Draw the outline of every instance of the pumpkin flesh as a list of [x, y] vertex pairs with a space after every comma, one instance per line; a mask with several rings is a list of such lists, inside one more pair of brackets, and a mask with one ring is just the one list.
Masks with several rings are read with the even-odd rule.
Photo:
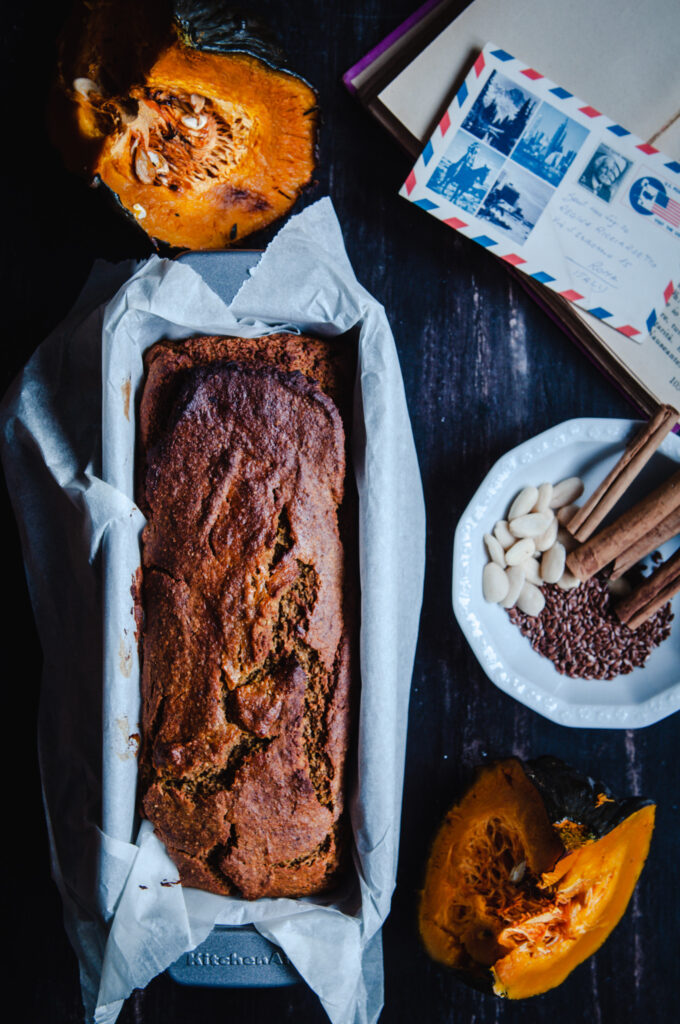
[[560, 860], [554, 871], [543, 875], [540, 886], [547, 891], [551, 904], [550, 917], [532, 934], [530, 926], [525, 928], [526, 939], [519, 933], [514, 934], [517, 944], [511, 953], [493, 966], [494, 992], [515, 999], [536, 995], [560, 984], [571, 971], [599, 948], [623, 916], [647, 855], [654, 823], [655, 806], [647, 806], [636, 812], [603, 838], [588, 843]]
[[151, 237], [182, 248], [220, 248], [262, 227], [285, 213], [312, 179], [315, 164], [316, 95], [304, 80], [244, 52], [218, 52], [198, 50], [181, 39], [177, 25], [157, 30], [154, 45], [134, 34], [125, 65], [115, 64], [108, 3], [86, 16], [92, 22], [82, 45], [63, 62], [58, 141], [70, 164], [111, 189], [121, 204]]
[[[623, 915], [645, 859], [654, 822], [654, 805], [642, 806], [601, 838], [582, 838], [584, 832], [572, 822], [559, 822], [560, 828], [551, 822], [540, 793], [524, 772], [520, 761], [509, 759], [485, 768], [461, 802], [449, 812], [436, 838], [428, 864], [420, 911], [420, 932], [426, 947], [433, 958], [459, 971], [477, 983], [490, 980], [495, 993], [513, 999], [539, 994], [561, 983], [571, 971], [599, 947]], [[566, 833], [575, 846], [568, 852], [562, 839]]]

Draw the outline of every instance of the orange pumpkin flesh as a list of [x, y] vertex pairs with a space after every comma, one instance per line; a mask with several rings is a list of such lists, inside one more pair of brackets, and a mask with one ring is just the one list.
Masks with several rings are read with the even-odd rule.
[[[55, 136], [69, 163], [110, 188], [121, 204], [151, 237], [181, 248], [221, 248], [268, 224], [288, 211], [304, 187], [311, 182], [315, 164], [316, 95], [302, 79], [243, 52], [214, 52], [195, 48], [180, 37], [178, 26], [161, 23], [142, 39], [139, 27], [130, 29], [129, 52], [122, 53], [110, 21], [121, 6], [103, 2], [86, 12], [81, 42], [66, 48], [61, 67], [61, 94], [55, 106]], [[149, 17], [149, 0], [141, 0]], [[120, 35], [125, 35], [125, 19], [121, 21]]]
[[[515, 758], [484, 767], [470, 790], [448, 814], [432, 846], [420, 907], [420, 932], [428, 952], [435, 959], [465, 974], [474, 984], [489, 979], [495, 993], [515, 1000], [542, 993], [561, 983], [571, 971], [601, 945], [623, 915], [648, 852], [654, 821], [654, 806], [648, 804], [637, 809], [600, 838], [584, 838], [584, 832], [571, 822], [551, 823], [542, 795]], [[578, 843], [567, 852], [561, 836], [567, 836], [570, 845]]]

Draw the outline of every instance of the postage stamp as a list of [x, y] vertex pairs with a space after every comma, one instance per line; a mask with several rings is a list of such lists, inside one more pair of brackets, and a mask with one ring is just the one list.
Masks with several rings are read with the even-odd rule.
[[605, 144], [601, 143], [587, 164], [577, 183], [608, 204], [616, 193], [628, 170], [632, 165], [632, 161]]
[[538, 72], [491, 43], [486, 45], [448, 108], [401, 189], [399, 194], [629, 337], [641, 340], [680, 283], [680, 164]]

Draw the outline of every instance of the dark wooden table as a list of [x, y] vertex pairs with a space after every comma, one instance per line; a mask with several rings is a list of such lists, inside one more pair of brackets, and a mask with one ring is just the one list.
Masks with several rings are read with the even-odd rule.
[[[451, 548], [456, 521], [486, 471], [506, 449], [571, 416], [629, 416], [629, 406], [532, 302], [495, 258], [396, 196], [411, 162], [342, 88], [341, 74], [412, 12], [417, 0], [347, 0], [341, 3], [273, 0], [248, 6], [262, 12], [284, 44], [293, 66], [318, 87], [323, 116], [317, 186], [305, 201], [330, 193], [344, 230], [347, 248], [359, 279], [386, 307], [399, 351], [424, 484], [428, 521], [425, 594], [411, 700], [399, 872], [392, 912], [384, 929], [386, 1002], [381, 1020], [487, 1024], [492, 1021], [669, 1023], [677, 1014], [680, 835], [678, 824], [679, 716], [637, 732], [568, 729], [551, 723], [502, 694], [484, 676], [454, 619], [450, 598]], [[625, 918], [605, 946], [558, 989], [523, 1004], [506, 1003], [468, 989], [427, 958], [416, 935], [416, 903], [429, 843], [439, 820], [484, 756], [512, 754], [528, 757], [550, 752], [607, 781], [617, 791], [656, 797], [659, 817], [649, 860]], [[50, 9], [16, 5], [6, 14], [3, 52], [5, 153], [3, 388], [73, 302], [94, 259], [149, 255], [148, 244], [101, 199], [66, 174], [47, 140], [43, 102], [52, 76], [54, 39], [67, 5], [59, 1]], [[13, 939], [4, 959], [13, 1020], [41, 1024], [75, 1024], [82, 1020], [77, 965], [62, 926], [59, 897], [49, 875], [47, 834], [43, 822], [35, 739], [41, 660], [22, 568], [18, 535], [5, 500], [8, 530], [3, 559], [10, 600], [5, 612], [5, 680], [6, 780], [3, 799], [6, 913], [5, 930]], [[164, 976], [132, 995], [120, 1016], [121, 1024], [184, 1024], [189, 1021], [322, 1022], [327, 1018], [306, 986], [270, 991], [183, 989]], [[248, 240], [248, 245], [264, 245], [272, 231]]]

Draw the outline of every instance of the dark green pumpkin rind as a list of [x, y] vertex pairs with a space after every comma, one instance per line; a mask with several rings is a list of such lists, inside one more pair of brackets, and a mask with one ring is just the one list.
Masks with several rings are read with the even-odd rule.
[[241, 53], [255, 57], [277, 70], [287, 70], [284, 55], [267, 26], [258, 19], [247, 15], [222, 0], [171, 0], [172, 14], [182, 41], [191, 48], [220, 54]]
[[[269, 28], [260, 19], [247, 15], [224, 0], [170, 0], [175, 25], [181, 41], [190, 48], [225, 55], [238, 53], [256, 58], [274, 70], [284, 72], [305, 84], [318, 100], [317, 90], [305, 77], [290, 69], [284, 53], [275, 40]], [[314, 103], [304, 114], [315, 117], [313, 148], [314, 171], [319, 161], [319, 132], [321, 120], [318, 104]], [[317, 185], [312, 172], [309, 181], [300, 187], [300, 196]], [[158, 248], [158, 241], [154, 239], [154, 243]]]
[[173, 19], [181, 41], [190, 48], [225, 55], [238, 53], [256, 58], [275, 70], [284, 72], [300, 80], [317, 96], [316, 89], [306, 78], [290, 68], [285, 55], [268, 26], [259, 19], [245, 14], [224, 0], [171, 0]]
[[169, 252], [173, 252], [181, 247], [174, 247], [167, 243], [148, 234], [132, 211], [125, 206], [116, 192], [105, 183], [99, 176], [95, 175], [90, 183], [90, 187], [100, 190], [102, 195], [113, 210], [123, 215], [126, 221], [135, 227], [137, 234], [151, 244], [156, 253], [162, 255]]
[[[174, 21], [180, 40], [188, 47], [202, 51], [225, 55], [238, 53], [256, 58], [274, 70], [285, 72], [301, 81], [318, 97], [316, 89], [306, 78], [290, 68], [285, 55], [267, 25], [257, 18], [244, 15], [242, 11], [220, 0], [171, 0]], [[317, 119], [317, 133], [314, 144], [314, 159], [318, 163], [318, 123]], [[308, 113], [316, 112], [319, 108], [315, 105], [310, 107]]]
[[[551, 822], [555, 823], [566, 819], [584, 826], [594, 838], [600, 839], [641, 808], [653, 804], [653, 800], [638, 797], [616, 798], [602, 782], [583, 775], [561, 760], [552, 756], [546, 755], [531, 761], [522, 763], [525, 773], [539, 791]], [[602, 793], [606, 797], [607, 801], [602, 802]]]
[[[126, 0], [99, 0], [93, 8], [87, 0], [76, 0], [70, 18], [60, 36], [59, 76], [61, 87], [54, 90], [59, 103], [64, 104], [74, 76], [78, 74], [76, 57], [81, 51], [83, 34], [88, 26], [96, 26], [95, 36], [102, 30], [107, 42], [102, 52], [113, 56], [101, 61], [99, 78], [105, 94], [114, 95], [127, 92], [132, 86], [144, 81], [146, 73], [160, 49], [176, 40], [189, 48], [219, 55], [241, 54], [254, 58], [270, 69], [292, 77], [308, 87], [314, 98], [305, 115], [315, 118], [312, 153], [314, 165], [308, 181], [299, 187], [299, 196], [315, 186], [314, 171], [319, 162], [319, 118], [316, 90], [304, 77], [286, 66], [285, 56], [266, 25], [258, 19], [246, 15], [223, 0]], [[89, 181], [92, 186], [101, 187], [115, 208], [149, 240], [157, 251], [184, 249], [149, 234], [130, 209], [125, 206], [116, 192], [97, 175]], [[127, 30], [119, 33], [109, 15], [115, 3], [120, 3], [120, 13]], [[71, 167], [87, 174], [87, 167]], [[124, 17], [133, 10], [136, 17]]]
[[[475, 787], [479, 774], [491, 765], [512, 760], [518, 763], [531, 783], [535, 786], [552, 825], [566, 819], [583, 825], [592, 840], [601, 839], [633, 814], [646, 806], [655, 805], [653, 800], [637, 797], [617, 799], [603, 783], [580, 773], [558, 758], [548, 755], [527, 762], [515, 757], [498, 759], [479, 766], [472, 782], [466, 787], [458, 803]], [[471, 961], [466, 967], [446, 967], [451, 974], [470, 988], [496, 997], [493, 970]], [[608, 799], [602, 801], [602, 794]]]

